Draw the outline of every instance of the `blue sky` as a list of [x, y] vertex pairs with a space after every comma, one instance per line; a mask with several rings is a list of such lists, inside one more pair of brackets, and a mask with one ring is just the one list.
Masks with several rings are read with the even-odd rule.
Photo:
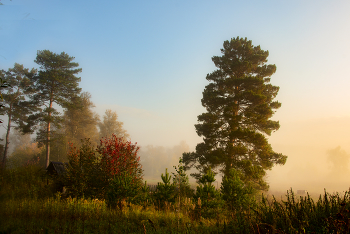
[[[350, 152], [350, 137], [344, 130], [350, 127], [349, 89], [350, 85], [349, 73], [350, 55], [350, 2], [337, 0], [331, 1], [275, 1], [271, 0], [261, 1], [206, 1], [183, 1], [179, 0], [157, 1], [127, 1], [7, 0], [0, 0], [4, 5], [0, 5], [0, 69], [9, 69], [16, 62], [30, 68], [38, 66], [34, 63], [37, 51], [47, 49], [57, 53], [65, 52], [74, 57], [82, 69], [80, 85], [84, 91], [89, 91], [101, 117], [107, 108], [116, 111], [133, 141], [137, 141], [141, 145], [175, 145], [184, 139], [193, 149], [200, 140], [193, 129], [198, 117], [204, 110], [201, 106], [202, 91], [207, 83], [205, 76], [215, 69], [210, 57], [220, 54], [223, 42], [233, 37], [246, 37], [264, 50], [269, 50], [269, 63], [277, 65], [277, 72], [272, 76], [271, 83], [281, 87], [277, 99], [283, 104], [274, 117], [281, 122], [281, 129], [271, 137], [271, 145], [290, 157], [290, 162], [298, 163], [298, 155], [289, 150], [288, 146], [300, 147], [304, 145], [323, 148], [320, 152], [339, 145]], [[297, 128], [311, 122], [315, 128]], [[310, 162], [320, 155], [309, 153]], [[333, 126], [331, 132], [327, 130], [327, 126]]]

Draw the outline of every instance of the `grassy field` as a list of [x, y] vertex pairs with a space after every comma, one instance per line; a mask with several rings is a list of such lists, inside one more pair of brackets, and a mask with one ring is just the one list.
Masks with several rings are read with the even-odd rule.
[[[203, 209], [190, 198], [183, 199], [180, 208], [178, 203], [168, 204], [164, 209], [159, 209], [153, 204], [142, 205], [125, 204], [125, 209], [121, 210], [108, 208], [104, 200], [66, 198], [59, 193], [54, 193], [52, 185], [45, 176], [45, 171], [33, 166], [1, 171], [0, 184], [0, 233], [349, 233], [350, 207], [350, 197], [348, 191], [340, 194], [331, 194], [325, 193], [317, 199], [313, 199], [308, 196], [297, 198], [292, 191], [288, 191], [281, 202], [271, 197], [267, 198], [263, 197], [258, 198], [255, 206], [228, 211], [224, 208], [220, 209], [213, 208], [209, 211]], [[203, 218], [204, 212], [211, 212], [210, 218]]]

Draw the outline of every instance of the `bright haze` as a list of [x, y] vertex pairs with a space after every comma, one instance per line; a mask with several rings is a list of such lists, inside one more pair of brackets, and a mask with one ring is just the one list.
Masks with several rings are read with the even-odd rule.
[[270, 137], [270, 142], [274, 150], [288, 156], [287, 163], [270, 171], [267, 178], [272, 191], [285, 191], [291, 187], [296, 190], [301, 189], [319, 193], [326, 187], [330, 192], [347, 190], [350, 184], [349, 156], [350, 152], [350, 79], [349, 75], [350, 55], [350, 1], [341, 0], [325, 1], [307, 1], [303, 0], [287, 1], [237, 1], [233, 0], [211, 1], [204, 0], [198, 1], [156, 1], [150, 0], [146, 1], [32, 0], [1, 0], [0, 13], [0, 69], [8, 69], [17, 62], [28, 68], [37, 67], [34, 61], [38, 50], [48, 50], [58, 53], [64, 52], [74, 57], [82, 69], [80, 86], [83, 90], [91, 93], [96, 112], [102, 116], [107, 108], [117, 112], [119, 121], [122, 121], [132, 140], [142, 146], [149, 145], [171, 147], [185, 141], [191, 151], [202, 139], [196, 135], [194, 126], [197, 122], [197, 116], [206, 110], [201, 106], [202, 91], [207, 83], [205, 76], [216, 69], [210, 57], [220, 54], [223, 42], [233, 37], [247, 37], [256, 46], [269, 51], [268, 63], [277, 65], [277, 72], [272, 76], [271, 83], [281, 88], [276, 99], [283, 104], [272, 119], [280, 121], [281, 128]]

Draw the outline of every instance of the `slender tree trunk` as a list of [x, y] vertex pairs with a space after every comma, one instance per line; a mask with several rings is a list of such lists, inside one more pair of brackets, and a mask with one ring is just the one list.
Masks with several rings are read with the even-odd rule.
[[[11, 117], [12, 117], [11, 111], [8, 115], [8, 124], [6, 136], [6, 140], [5, 145], [3, 159], [3, 168], [5, 168], [6, 167], [7, 157], [9, 145], [10, 141], [9, 143], [9, 139], [11, 124], [11, 119], [12, 121]], [[12, 105], [11, 103], [10, 110], [12, 109]]]
[[[232, 163], [234, 159], [235, 155], [231, 155], [231, 161], [229, 165], [226, 165], [226, 170], [227, 172], [226, 171], [227, 175], [229, 171], [232, 167], [233, 163]], [[234, 115], [235, 117], [238, 116], [238, 111], [239, 109], [238, 102], [236, 99], [234, 102], [235, 106]], [[234, 95], [236, 96], [239, 92], [239, 87], [237, 86], [236, 85]], [[235, 146], [236, 140], [234, 137], [232, 140], [232, 145]]]
[[[46, 151], [46, 168], [47, 168], [49, 164], [50, 150], [50, 122], [48, 122], [47, 129], [47, 136]], [[49, 113], [49, 117], [51, 117], [51, 113]]]
[[9, 139], [11, 127], [12, 119], [13, 104], [16, 99], [20, 96], [20, 89], [21, 88], [17, 87], [16, 95], [13, 102], [10, 102], [9, 108], [8, 111], [8, 125], [7, 129], [6, 136], [3, 159], [3, 169], [4, 167], [5, 169], [8, 156], [9, 142], [10, 144]]
[[47, 135], [46, 152], [46, 169], [49, 165], [50, 155], [50, 139], [51, 135], [50, 137], [51, 131], [50, 133], [51, 117], [52, 114], [51, 111], [53, 103], [52, 99], [51, 98], [50, 103], [48, 115], [49, 119], [48, 117], [47, 131]]

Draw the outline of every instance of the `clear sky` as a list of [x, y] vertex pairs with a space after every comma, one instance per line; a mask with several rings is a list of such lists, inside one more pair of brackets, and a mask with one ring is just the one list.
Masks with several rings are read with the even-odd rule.
[[283, 104], [273, 118], [280, 121], [281, 129], [272, 135], [270, 141], [274, 149], [289, 156], [287, 164], [272, 171], [269, 177], [272, 186], [282, 182], [289, 172], [310, 164], [322, 171], [327, 169], [327, 150], [340, 146], [350, 154], [350, 91], [349, 67], [350, 63], [350, 1], [298, 0], [289, 1], [273, 0], [260, 1], [210, 0], [127, 1], [51, 0], [1, 0], [0, 13], [0, 69], [8, 69], [17, 62], [29, 68], [38, 66], [34, 63], [37, 51], [47, 49], [57, 53], [65, 52], [74, 57], [82, 69], [80, 85], [84, 91], [90, 92], [97, 111], [101, 117], [107, 108], [116, 111], [133, 141], [141, 145], [159, 145], [172, 146], [183, 140], [193, 149], [201, 139], [197, 136], [194, 127], [198, 117], [205, 109], [201, 106], [202, 91], [207, 83], [205, 76], [215, 69], [210, 57], [220, 54], [223, 42], [233, 37], [246, 37], [264, 50], [268, 50], [270, 54], [268, 63], [276, 64], [277, 72], [272, 76], [271, 83], [281, 88], [277, 99]]

